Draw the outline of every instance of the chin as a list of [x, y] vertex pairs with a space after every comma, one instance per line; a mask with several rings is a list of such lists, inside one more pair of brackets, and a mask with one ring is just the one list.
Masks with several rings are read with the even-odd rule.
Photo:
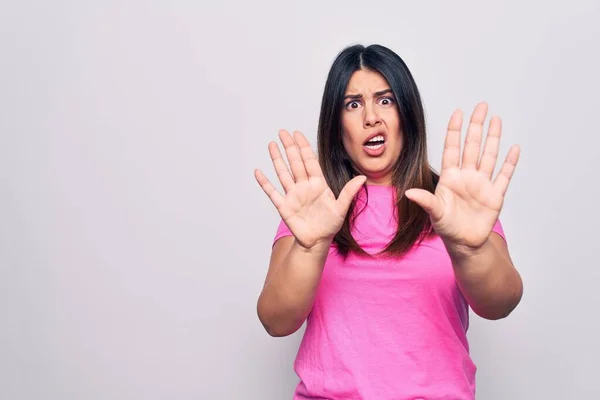
[[361, 169], [365, 173], [369, 175], [379, 176], [384, 175], [393, 169], [393, 165], [389, 161], [385, 160], [370, 160], [371, 162], [364, 163]]
[[392, 179], [388, 177], [391, 175], [391, 169], [390, 171], [382, 170], [362, 170], [362, 174], [366, 176], [368, 181], [371, 182], [378, 182], [391, 180]]

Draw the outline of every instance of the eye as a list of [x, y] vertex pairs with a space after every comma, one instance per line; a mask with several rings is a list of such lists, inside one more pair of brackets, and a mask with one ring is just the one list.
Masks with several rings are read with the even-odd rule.
[[386, 106], [389, 105], [394, 104], [394, 99], [391, 97], [385, 97], [380, 100], [381, 104]]
[[346, 108], [350, 110], [351, 109], [355, 109], [359, 107], [360, 105], [360, 103], [358, 101], [354, 100], [355, 101], [351, 101], [347, 103], [346, 104]]

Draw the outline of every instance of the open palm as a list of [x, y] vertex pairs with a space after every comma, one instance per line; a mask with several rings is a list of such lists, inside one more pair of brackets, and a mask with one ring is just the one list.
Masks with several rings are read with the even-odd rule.
[[439, 182], [434, 193], [419, 189], [408, 189], [406, 196], [427, 211], [437, 234], [447, 242], [470, 248], [478, 248], [486, 242], [498, 218], [504, 202], [504, 198], [519, 157], [520, 150], [518, 146], [512, 146], [499, 173], [493, 181], [492, 178], [497, 159], [501, 134], [501, 121], [497, 116], [491, 119], [483, 153], [480, 157], [483, 128], [487, 113], [487, 103], [479, 103], [473, 112], [467, 132], [461, 165], [461, 144], [462, 112], [456, 111], [452, 116], [449, 123], [442, 160], [442, 168]]
[[352, 200], [366, 179], [363, 175], [356, 177], [347, 183], [337, 199], [327, 184], [315, 154], [304, 136], [299, 132], [295, 132], [293, 138], [287, 131], [281, 130], [280, 135], [290, 166], [289, 170], [275, 142], [269, 143], [269, 151], [278, 177], [285, 192], [285, 196], [281, 195], [260, 170], [255, 170], [255, 176], [259, 184], [272, 201], [284, 221], [300, 245], [309, 248], [324, 242], [331, 241], [335, 235], [341, 228]]

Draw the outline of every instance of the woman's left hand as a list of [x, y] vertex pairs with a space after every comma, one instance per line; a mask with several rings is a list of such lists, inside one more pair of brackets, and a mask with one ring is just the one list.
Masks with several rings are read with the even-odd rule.
[[408, 198], [421, 206], [429, 215], [436, 232], [447, 245], [467, 250], [476, 250], [486, 243], [499, 216], [508, 186], [519, 158], [520, 150], [518, 146], [512, 146], [496, 178], [492, 178], [498, 155], [501, 132], [501, 120], [497, 116], [491, 119], [483, 153], [480, 157], [483, 128], [488, 108], [486, 103], [479, 103], [472, 114], [466, 136], [465, 145], [461, 163], [461, 147], [462, 113], [458, 110], [454, 112], [449, 122], [442, 159], [442, 168], [439, 181], [434, 194], [422, 189], [408, 189], [405, 194]]

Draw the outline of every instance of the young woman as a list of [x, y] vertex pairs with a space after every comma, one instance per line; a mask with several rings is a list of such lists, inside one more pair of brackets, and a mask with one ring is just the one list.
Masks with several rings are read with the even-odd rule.
[[522, 279], [511, 262], [499, 216], [509, 183], [519, 156], [519, 148], [513, 145], [495, 179], [494, 174], [501, 133], [501, 119], [491, 118], [485, 144], [482, 140], [488, 105], [479, 103], [472, 114], [461, 155], [462, 114], [458, 110], [450, 117], [439, 175], [428, 165], [425, 120], [419, 91], [407, 66], [398, 55], [384, 46], [351, 46], [342, 51], [335, 59], [325, 85], [318, 131], [318, 158], [301, 132], [279, 131], [289, 165], [289, 169], [274, 141], [268, 149], [285, 194], [279, 193], [260, 170], [254, 171], [257, 181], [277, 209], [282, 219], [275, 235], [270, 265], [257, 307], [259, 318], [270, 336], [285, 336], [296, 332], [306, 320], [307, 324], [294, 367], [300, 379], [294, 399], [474, 399], [476, 367], [470, 357], [467, 336], [469, 307], [481, 317], [492, 320], [507, 317], [522, 299]]

